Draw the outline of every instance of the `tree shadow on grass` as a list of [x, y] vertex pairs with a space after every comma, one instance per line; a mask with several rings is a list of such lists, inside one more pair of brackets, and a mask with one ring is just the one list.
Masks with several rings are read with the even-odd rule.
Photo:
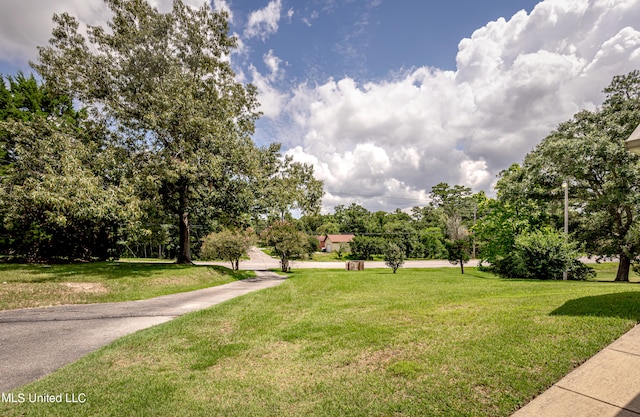
[[635, 320], [640, 322], [640, 291], [636, 292], [624, 292], [607, 294], [595, 296], [584, 297], [567, 301], [560, 307], [550, 313], [550, 315], [577, 316], [611, 317]]

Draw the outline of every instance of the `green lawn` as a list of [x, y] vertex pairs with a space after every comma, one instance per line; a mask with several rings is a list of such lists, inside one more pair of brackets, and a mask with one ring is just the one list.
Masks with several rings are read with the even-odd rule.
[[100, 262], [81, 264], [58, 265], [0, 264], [0, 310], [66, 304], [109, 302], [143, 299], [174, 293], [189, 291], [219, 285], [241, 279], [253, 274], [252, 272], [233, 272], [226, 268], [214, 266], [186, 266], [167, 263], [117, 262]]
[[468, 267], [463, 277], [456, 268], [416, 270], [400, 269], [396, 275], [385, 269], [357, 272], [317, 270], [296, 271], [280, 286], [247, 295], [124, 338], [35, 383], [14, 391], [18, 393], [86, 393], [86, 404], [0, 404], [0, 415], [7, 416], [308, 416], [507, 416], [632, 327], [640, 318], [640, 285], [594, 282], [503, 280]]

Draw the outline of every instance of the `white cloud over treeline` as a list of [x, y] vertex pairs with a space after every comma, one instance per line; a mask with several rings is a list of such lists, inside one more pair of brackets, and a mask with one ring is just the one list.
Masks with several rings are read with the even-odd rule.
[[411, 69], [382, 81], [360, 83], [349, 77], [329, 80], [321, 85], [300, 84], [288, 93], [290, 98], [278, 102], [279, 108], [265, 113], [290, 122], [278, 125], [278, 136], [287, 139], [288, 153], [297, 160], [313, 164], [318, 178], [324, 180], [326, 188], [325, 209], [330, 209], [332, 205], [357, 201], [373, 209], [403, 207], [394, 198], [423, 200], [436, 183], [460, 184], [491, 193], [497, 174], [512, 163], [517, 162], [559, 124], [582, 109], [593, 109], [603, 101], [602, 89], [608, 85], [614, 75], [623, 74], [640, 67], [640, 0], [547, 0], [538, 4], [530, 14], [522, 11], [507, 19], [498, 19], [475, 31], [471, 37], [460, 41], [456, 72], [424, 67]]

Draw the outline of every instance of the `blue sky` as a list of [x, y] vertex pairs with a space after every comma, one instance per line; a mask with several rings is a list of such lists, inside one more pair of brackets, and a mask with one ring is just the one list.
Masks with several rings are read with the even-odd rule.
[[[212, 8], [230, 11], [232, 33], [239, 38], [239, 48], [230, 56], [239, 81], [256, 84], [263, 114], [253, 139], [259, 144], [282, 142], [284, 152], [298, 161], [313, 165], [317, 177], [325, 182], [324, 212], [329, 212], [337, 204], [360, 203], [371, 210], [404, 208], [427, 203], [431, 187], [441, 182], [463, 185], [492, 194], [498, 172], [521, 159], [560, 123], [582, 109], [595, 109], [603, 100], [602, 91], [614, 76], [640, 68], [640, 0], [462, 0], [434, 1], [390, 0], [211, 0]], [[27, 61], [36, 57], [36, 46], [45, 44], [51, 33], [53, 12], [67, 11], [87, 24], [105, 24], [109, 14], [101, 0], [13, 0], [4, 2], [0, 25], [0, 73], [9, 74], [28, 68]], [[172, 0], [148, 0], [162, 11], [168, 10]], [[189, 5], [201, 5], [201, 0], [182, 0]]]
[[[299, 81], [311, 78], [320, 82], [329, 77], [351, 76], [360, 79], [382, 79], [404, 68], [429, 66], [455, 71], [458, 42], [488, 22], [503, 17], [509, 18], [519, 10], [531, 11], [538, 1], [532, 0], [508, 0], [476, 1], [463, 0], [428, 2], [406, 1], [356, 1], [326, 2], [314, 1], [304, 2], [282, 1], [281, 7], [284, 14], [291, 10], [293, 16], [282, 18], [278, 31], [265, 39], [254, 38], [247, 42], [252, 51], [252, 62], [260, 62], [258, 58], [272, 49], [286, 64], [290, 79]], [[231, 28], [241, 34], [250, 12], [266, 3], [258, 1], [230, 1], [236, 23]]]

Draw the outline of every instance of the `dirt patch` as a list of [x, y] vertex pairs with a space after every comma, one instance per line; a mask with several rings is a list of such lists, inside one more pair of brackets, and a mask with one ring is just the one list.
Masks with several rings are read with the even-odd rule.
[[402, 349], [396, 349], [386, 348], [386, 349], [369, 352], [364, 352], [357, 357], [354, 363], [357, 369], [365, 369], [369, 371], [376, 371], [382, 369], [388, 365], [390, 361], [397, 359], [403, 352]]
[[100, 283], [78, 282], [66, 282], [60, 284], [72, 290], [74, 292], [81, 293], [104, 294], [108, 292], [107, 288], [104, 284]]

